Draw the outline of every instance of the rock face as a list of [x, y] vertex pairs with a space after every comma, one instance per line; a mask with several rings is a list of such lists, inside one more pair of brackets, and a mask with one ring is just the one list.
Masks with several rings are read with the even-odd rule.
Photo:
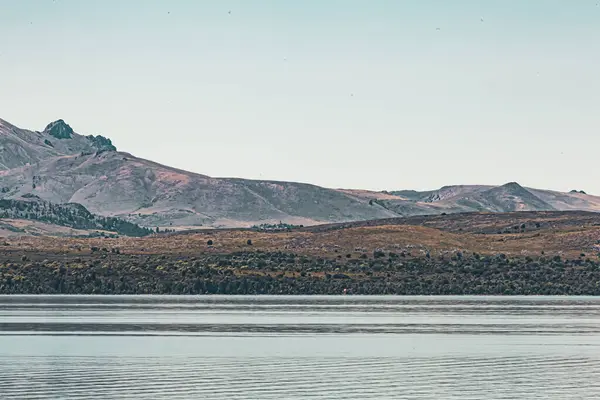
[[0, 119], [0, 199], [16, 199], [31, 195], [53, 203], [79, 203], [94, 213], [105, 216], [117, 216], [144, 226], [191, 227], [241, 227], [280, 222], [297, 225], [308, 225], [406, 216], [477, 211], [498, 212], [536, 210], [577, 210], [600, 211], [600, 198], [582, 193], [563, 193], [525, 188], [514, 182], [499, 186], [479, 186], [475, 185], [447, 186], [438, 190], [423, 192], [413, 191], [383, 192], [329, 189], [302, 183], [216, 178], [173, 168], [117, 151], [111, 140], [102, 136], [81, 136], [61, 119], [49, 124], [43, 132], [34, 132], [18, 128]]
[[57, 139], [71, 139], [74, 132], [72, 128], [61, 119], [52, 122], [45, 127], [44, 132]]
[[95, 136], [93, 135], [88, 135], [87, 137], [90, 141], [94, 147], [98, 148], [101, 151], [117, 151], [116, 147], [113, 145], [111, 140], [100, 135]]

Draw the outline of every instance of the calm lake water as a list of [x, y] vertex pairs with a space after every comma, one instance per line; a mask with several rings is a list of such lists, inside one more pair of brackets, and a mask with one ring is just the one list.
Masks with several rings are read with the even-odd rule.
[[0, 399], [96, 399], [100, 398], [157, 399], [560, 399], [600, 398], [600, 299], [584, 297], [289, 297], [285, 296], [235, 297], [223, 296], [191, 297], [152, 296], [0, 296]]

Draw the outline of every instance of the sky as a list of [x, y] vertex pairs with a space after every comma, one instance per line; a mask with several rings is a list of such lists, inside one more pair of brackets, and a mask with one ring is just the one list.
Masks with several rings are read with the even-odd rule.
[[597, 162], [600, 149], [600, 8], [597, 0], [450, 0], [211, 0], [87, 0], [0, 0], [0, 117], [22, 128], [42, 130], [48, 122], [62, 118], [78, 133], [108, 136], [121, 151], [179, 168], [216, 177], [237, 177], [305, 182], [328, 187], [382, 190], [431, 189], [454, 184], [501, 184], [515, 180], [525, 186], [567, 191], [574, 189], [600, 194], [600, 173]]

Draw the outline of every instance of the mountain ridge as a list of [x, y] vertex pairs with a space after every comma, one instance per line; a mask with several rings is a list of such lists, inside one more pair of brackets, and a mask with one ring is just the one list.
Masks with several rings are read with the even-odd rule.
[[307, 183], [255, 180], [239, 178], [217, 178], [175, 168], [118, 151], [111, 140], [102, 136], [80, 135], [62, 119], [52, 122], [41, 132], [24, 130], [0, 119], [0, 199], [16, 199], [26, 195], [32, 195], [53, 203], [79, 203], [95, 214], [122, 218], [133, 223], [150, 227], [239, 227], [282, 222], [295, 225], [309, 225], [446, 213], [566, 210], [600, 211], [600, 197], [589, 195], [579, 191], [568, 193], [523, 187], [514, 181], [500, 186], [484, 185], [452, 185], [433, 190], [420, 192], [408, 190], [378, 192], [355, 189], [330, 189]]
[[[403, 190], [382, 192], [385, 196], [394, 195], [403, 197], [408, 200], [393, 200], [378, 198], [377, 192], [373, 192], [372, 197], [381, 205], [405, 217], [445, 213], [484, 212], [544, 211], [583, 211], [600, 212], [600, 197], [579, 192], [575, 193], [571, 192], [567, 193], [562, 192], [524, 187], [515, 182], [510, 182], [503, 185], [494, 186], [488, 185], [465, 185], [445, 186], [437, 190], [420, 191]], [[454, 193], [450, 197], [448, 193]]]

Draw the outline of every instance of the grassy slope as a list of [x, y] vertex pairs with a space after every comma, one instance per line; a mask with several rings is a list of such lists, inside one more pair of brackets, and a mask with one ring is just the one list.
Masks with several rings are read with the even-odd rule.
[[[577, 258], [581, 253], [594, 254], [599, 251], [600, 229], [600, 214], [577, 212], [526, 212], [520, 213], [488, 214], [468, 214], [374, 221], [367, 223], [341, 224], [296, 229], [288, 232], [258, 232], [246, 230], [208, 230], [201, 232], [151, 236], [144, 238], [92, 239], [61, 239], [46, 237], [32, 237], [18, 239], [19, 250], [40, 252], [61, 253], [88, 252], [91, 247], [120, 248], [123, 253], [136, 254], [200, 254], [231, 253], [243, 251], [285, 252], [317, 257], [336, 258], [340, 255], [356, 258], [364, 254], [372, 257], [374, 251], [379, 249], [388, 252], [409, 254], [413, 257], [424, 257], [428, 252], [432, 255], [462, 252], [473, 252], [483, 254], [493, 254], [504, 253], [517, 256], [522, 255], [561, 254]], [[212, 246], [207, 245], [208, 240], [214, 241]], [[247, 240], [252, 240], [252, 245], [247, 245]]]

